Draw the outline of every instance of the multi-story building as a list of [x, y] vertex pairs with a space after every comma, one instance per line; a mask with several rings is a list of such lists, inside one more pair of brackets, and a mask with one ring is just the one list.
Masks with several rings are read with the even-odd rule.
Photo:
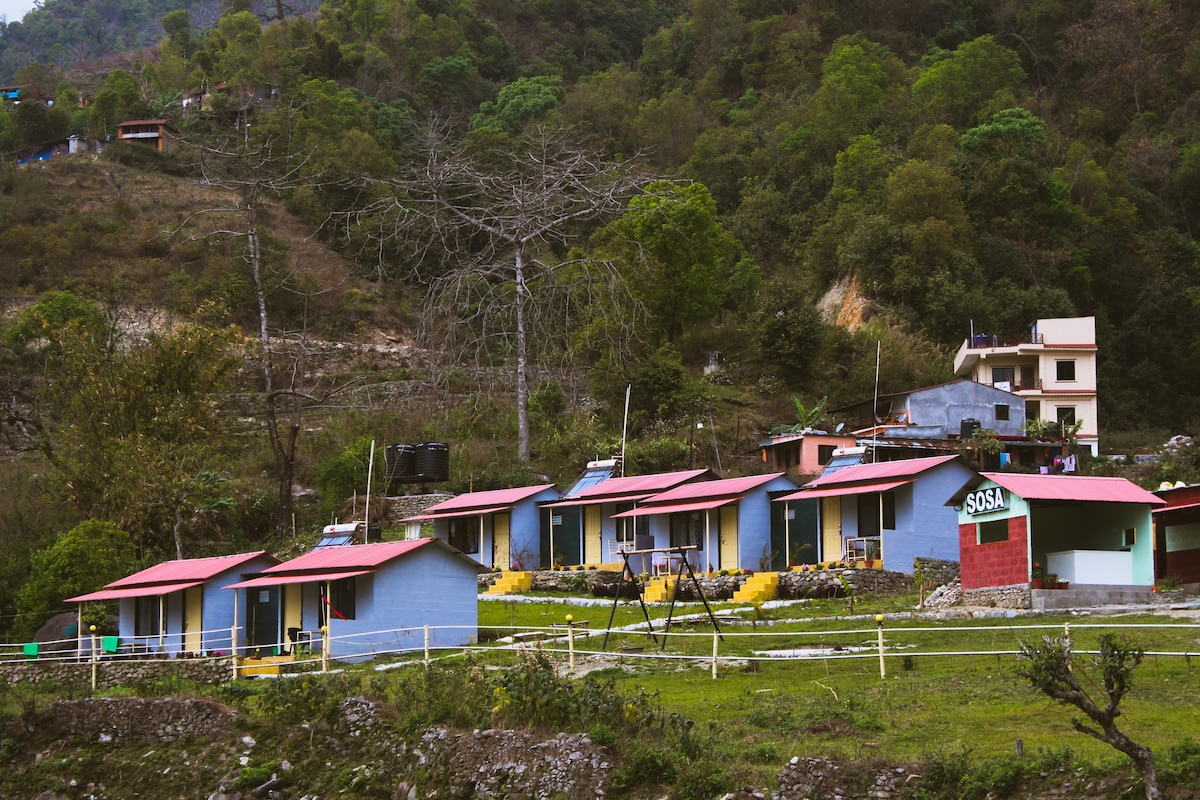
[[1009, 342], [988, 334], [974, 334], [963, 343], [955, 357], [954, 368], [956, 375], [1012, 392], [1024, 398], [1026, 419], [1059, 424], [1066, 428], [1080, 426], [1074, 437], [1080, 446], [1089, 448], [1093, 455], [1098, 455], [1097, 348], [1094, 317], [1038, 319], [1026, 341]]

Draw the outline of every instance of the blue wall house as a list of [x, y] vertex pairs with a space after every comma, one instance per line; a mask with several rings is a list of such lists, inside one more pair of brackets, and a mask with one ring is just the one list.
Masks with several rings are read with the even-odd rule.
[[[687, 483], [709, 481], [718, 477], [711, 469], [695, 469], [682, 471], [635, 476], [608, 477], [597, 482], [589, 480], [587, 472], [563, 499], [543, 506], [544, 534], [541, 550], [541, 564], [563, 566], [612, 564], [621, 565], [623, 553], [651, 548], [654, 542], [650, 532], [648, 517], [614, 520], [614, 515], [633, 509], [636, 503], [659, 493]], [[630, 565], [641, 571], [649, 571], [649, 563]]]
[[67, 602], [81, 603], [119, 601], [119, 642], [124, 651], [154, 653], [167, 655], [192, 654], [219, 651], [230, 652], [232, 645], [232, 625], [246, 626], [246, 614], [235, 615], [233, 594], [224, 588], [279, 563], [279, 559], [262, 551], [227, 556], [177, 560], [164, 562], [109, 584], [99, 591], [71, 598]]
[[784, 518], [772, 504], [772, 497], [789, 495], [797, 486], [783, 472], [764, 475], [686, 483], [644, 499], [634, 508], [613, 515], [614, 521], [647, 519], [652, 548], [688, 548], [684, 553], [693, 569], [699, 571], [728, 570], [770, 570], [784, 535]]
[[1024, 396], [998, 387], [964, 379], [923, 388], [884, 395], [836, 410], [835, 415], [848, 419], [859, 444], [869, 447], [873, 452], [872, 461], [876, 462], [923, 456], [956, 454], [962, 441], [968, 438], [978, 429], [987, 429], [995, 432], [1005, 448], [1003, 453], [987, 456], [987, 468], [1000, 468], [1012, 462], [1035, 466], [1049, 464], [1062, 450], [1061, 443], [1030, 440], [1024, 430], [1029, 410]]
[[916, 557], [957, 561], [959, 557], [958, 514], [945, 503], [977, 472], [958, 456], [947, 455], [851, 466], [827, 472], [801, 489], [775, 501], [782, 504], [816, 499], [820, 502], [819, 515], [818, 557], [814, 563], [840, 561], [855, 565], [863, 561], [881, 561], [884, 569], [911, 573]]
[[418, 539], [370, 544], [320, 547], [299, 557], [264, 570], [261, 576], [229, 586], [248, 619], [258, 622], [247, 627], [245, 640], [236, 643], [239, 655], [266, 654], [276, 647], [283, 650], [300, 643], [318, 650], [322, 645], [322, 628], [327, 628], [330, 658], [355, 660], [379, 654], [421, 650], [425, 643], [424, 626], [430, 626], [430, 647], [457, 647], [473, 642], [477, 635], [478, 563], [438, 539]]
[[539, 557], [543, 520], [538, 506], [559, 498], [559, 491], [553, 483], [535, 486], [465, 493], [433, 505], [420, 514], [405, 518], [403, 522], [432, 523], [434, 536], [469, 556], [488, 569], [510, 569], [529, 570], [549, 565], [540, 562]]

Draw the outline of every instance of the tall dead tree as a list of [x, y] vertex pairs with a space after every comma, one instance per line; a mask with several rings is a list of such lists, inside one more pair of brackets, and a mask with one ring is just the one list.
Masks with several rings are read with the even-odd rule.
[[[245, 135], [218, 146], [197, 149], [205, 183], [230, 192], [236, 200], [235, 205], [205, 209], [185, 222], [175, 234], [194, 238], [225, 238], [241, 243], [241, 255], [253, 281], [257, 320], [256, 355], [267, 436], [274, 459], [277, 494], [275, 534], [282, 537], [290, 528], [298, 442], [305, 412], [327, 404], [336, 388], [307, 377], [306, 364], [313, 349], [306, 329], [286, 330], [273, 325], [268, 299], [273, 292], [295, 281], [289, 266], [272, 273], [263, 245], [263, 215], [265, 205], [281, 191], [318, 182], [304, 174], [304, 159], [276, 152], [271, 141], [255, 142]], [[195, 224], [198, 215], [217, 219], [216, 225], [206, 227]]]
[[470, 352], [487, 360], [501, 354], [513, 363], [518, 425], [517, 456], [525, 464], [530, 460], [529, 394], [532, 362], [564, 341], [578, 309], [605, 295], [610, 313], [631, 315], [611, 328], [632, 329], [633, 301], [621, 292], [622, 280], [610, 263], [585, 257], [571, 245], [584, 239], [594, 226], [619, 214], [632, 196], [655, 177], [640, 170], [635, 160], [618, 162], [560, 132], [538, 128], [517, 139], [490, 140], [485, 144], [451, 136], [446, 129], [430, 125], [422, 155], [405, 177], [386, 183], [387, 193], [367, 205], [341, 218], [361, 237], [371, 224], [383, 239], [400, 239], [412, 262], [411, 276], [428, 289], [422, 328], [428, 337], [439, 334], [448, 352]]

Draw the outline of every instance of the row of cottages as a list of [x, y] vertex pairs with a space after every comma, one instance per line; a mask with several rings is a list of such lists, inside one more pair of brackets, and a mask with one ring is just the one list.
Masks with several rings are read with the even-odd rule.
[[1061, 583], [1095, 589], [1114, 587], [1147, 589], [1168, 575], [1184, 582], [1200, 580], [1200, 487], [1190, 487], [1168, 502], [1122, 478], [1007, 472], [978, 472], [955, 455], [832, 468], [799, 491], [780, 498], [785, 504], [817, 502], [820, 534], [800, 533], [800, 547], [817, 552], [818, 560], [842, 559], [852, 565], [881, 563], [885, 569], [909, 572], [916, 557], [960, 561], [963, 590], [1040, 586], [1034, 582], [1054, 574]]
[[652, 551], [685, 548], [693, 570], [769, 569], [772, 554], [780, 551], [785, 537], [782, 509], [773, 507], [772, 500], [797, 489], [795, 483], [781, 473], [720, 480], [709, 468], [639, 476], [619, 476], [578, 483], [562, 496], [553, 484], [468, 493], [444, 501], [402, 521], [409, 523], [432, 523], [433, 535], [484, 565], [502, 569], [528, 570], [553, 566], [600, 565], [621, 568], [628, 553], [639, 554], [631, 566], [636, 571], [651, 571]]
[[[881, 563], [884, 569], [911, 573], [915, 557], [958, 561], [957, 514], [945, 505], [947, 500], [977, 472], [958, 456], [936, 456], [831, 468], [796, 492], [780, 498], [787, 506], [789, 519], [798, 516], [807, 523], [789, 526], [791, 564], [839, 561], [852, 565]], [[793, 514], [793, 507], [803, 510], [807, 504], [808, 513]]]
[[477, 637], [477, 563], [438, 539], [420, 539], [382, 543], [321, 546], [286, 563], [261, 551], [230, 556], [164, 562], [105, 586], [102, 590], [68, 599], [82, 608], [84, 603], [119, 600], [119, 650], [177, 657], [231, 652], [241, 656], [289, 655], [298, 646], [319, 650], [327, 634], [330, 658], [355, 660], [381, 653], [466, 645]]

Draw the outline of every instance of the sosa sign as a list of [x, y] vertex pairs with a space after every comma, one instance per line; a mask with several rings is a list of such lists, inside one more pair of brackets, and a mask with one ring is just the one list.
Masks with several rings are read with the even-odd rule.
[[964, 507], [967, 513], [972, 515], [992, 512], [1006, 509], [1006, 499], [1004, 489], [1000, 487], [994, 487], [971, 492], [965, 496]]

